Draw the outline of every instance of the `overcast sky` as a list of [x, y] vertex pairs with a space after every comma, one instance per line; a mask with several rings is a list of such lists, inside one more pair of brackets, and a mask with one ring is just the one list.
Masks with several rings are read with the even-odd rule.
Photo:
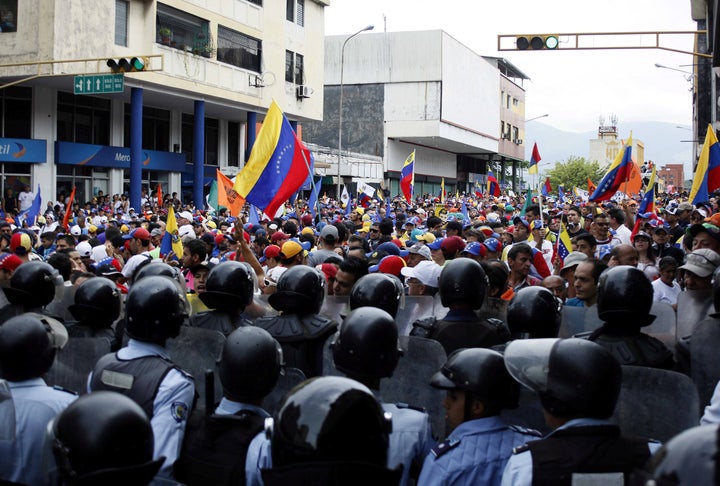
[[[694, 30], [698, 27], [691, 17], [689, 0], [607, 0], [603, 2], [592, 2], [581, 0], [504, 0], [500, 2], [485, 0], [332, 0], [331, 5], [325, 9], [326, 35], [351, 34], [369, 24], [374, 24], [376, 32], [442, 29], [480, 55], [505, 57], [531, 79], [524, 84], [526, 91], [526, 118], [549, 113], [542, 122], [560, 129], [580, 132], [597, 129], [599, 116], [615, 113], [623, 126], [638, 120], [663, 121], [688, 126], [692, 124], [692, 99], [688, 83], [683, 73], [654, 67], [657, 63], [683, 70], [691, 70], [694, 56], [655, 49], [622, 50], [497, 52], [497, 35], [525, 33], [568, 33]], [[691, 51], [693, 43], [692, 35], [662, 40], [664, 45]], [[679, 132], [680, 138], [687, 133]], [[526, 130], [531, 132], [531, 123]]]

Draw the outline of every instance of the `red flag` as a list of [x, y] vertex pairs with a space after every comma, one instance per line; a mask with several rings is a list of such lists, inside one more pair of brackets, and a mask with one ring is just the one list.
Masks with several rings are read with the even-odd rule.
[[588, 194], [592, 194], [596, 190], [596, 186], [588, 176], [587, 182], [588, 186]]
[[157, 204], [159, 208], [162, 208], [163, 198], [162, 185], [163, 184], [159, 183], [157, 189]]
[[233, 182], [219, 170], [217, 170], [218, 200], [218, 205], [227, 207], [230, 215], [235, 216], [239, 215], [244, 205], [245, 201], [233, 188]]
[[73, 186], [66, 209], [62, 225], [65, 230], [70, 231], [68, 226], [74, 200], [77, 187]]

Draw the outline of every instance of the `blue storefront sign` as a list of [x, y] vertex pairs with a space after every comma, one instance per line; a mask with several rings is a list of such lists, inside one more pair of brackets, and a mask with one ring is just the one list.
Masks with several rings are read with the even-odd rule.
[[6, 138], [0, 138], [0, 162], [46, 163], [47, 153], [47, 142], [44, 140], [22, 139]]
[[[65, 142], [55, 142], [55, 163], [62, 165], [101, 167], [106, 167], [120, 169], [130, 169], [130, 148]], [[166, 152], [150, 150], [143, 150], [142, 169], [172, 172], [182, 172], [185, 167], [186, 156], [182, 153]]]

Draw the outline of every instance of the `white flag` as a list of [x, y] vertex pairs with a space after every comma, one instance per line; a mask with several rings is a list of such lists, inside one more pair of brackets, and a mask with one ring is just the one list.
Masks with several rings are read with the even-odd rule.
[[349, 198], [350, 200], [346, 185], [344, 185], [342, 190], [340, 199], [343, 204], [348, 204]]
[[359, 181], [361, 182], [358, 182], [357, 190], [358, 188], [358, 193], [362, 193], [367, 195], [367, 196], [371, 198], [374, 197], [375, 191], [375, 189], [367, 183], [363, 181]]

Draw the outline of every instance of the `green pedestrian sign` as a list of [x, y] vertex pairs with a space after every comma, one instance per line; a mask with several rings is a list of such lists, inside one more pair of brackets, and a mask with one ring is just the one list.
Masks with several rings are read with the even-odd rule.
[[74, 77], [74, 95], [90, 94], [117, 93], [124, 91], [124, 74], [98, 74], [96, 75], [79, 75]]

